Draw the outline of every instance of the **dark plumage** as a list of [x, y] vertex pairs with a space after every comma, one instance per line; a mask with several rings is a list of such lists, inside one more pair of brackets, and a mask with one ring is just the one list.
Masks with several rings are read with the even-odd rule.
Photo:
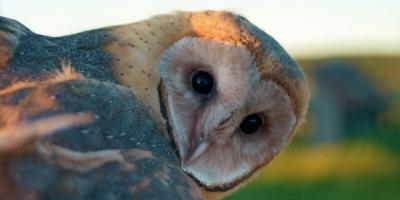
[[[181, 170], [176, 155], [171, 147], [169, 139], [163, 135], [159, 124], [155, 123], [146, 106], [127, 89], [117, 85], [89, 79], [73, 79], [53, 83], [53, 79], [37, 82], [31, 82], [32, 85], [11, 90], [0, 90], [0, 110], [13, 109], [13, 117], [0, 112], [0, 140], [13, 142], [11, 134], [31, 135], [23, 129], [19, 130], [23, 124], [34, 129], [34, 123], [43, 123], [44, 127], [38, 130], [37, 137], [28, 137], [15, 141], [15, 146], [8, 148], [0, 143], [0, 173], [2, 177], [0, 184], [0, 199], [58, 199], [202, 199], [201, 195], [197, 188], [187, 176]], [[53, 126], [59, 124], [64, 128], [44, 137], [41, 135]], [[76, 119], [82, 119], [78, 122], [71, 120], [70, 116]], [[13, 126], [10, 132], [9, 126]]]
[[[183, 199], [203, 199], [202, 195], [198, 188], [182, 171], [170, 140], [163, 132], [161, 124], [154, 120], [147, 106], [128, 89], [115, 83], [109, 68], [111, 56], [99, 47], [107, 40], [105, 30], [93, 31], [61, 38], [51, 38], [34, 34], [16, 21], [0, 17], [0, 60], [4, 61], [0, 68], [0, 177], [0, 199]], [[61, 64], [65, 61], [70, 64]]]

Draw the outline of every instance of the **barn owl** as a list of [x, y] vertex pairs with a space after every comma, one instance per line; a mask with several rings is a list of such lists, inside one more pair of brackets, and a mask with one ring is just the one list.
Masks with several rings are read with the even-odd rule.
[[[303, 72], [292, 59], [274, 39], [240, 16], [225, 12], [200, 12], [158, 16], [145, 21], [113, 28], [110, 35], [119, 39], [105, 48], [115, 56], [114, 62], [116, 78], [123, 84], [130, 86], [153, 106], [155, 113], [161, 113], [168, 124], [170, 134], [176, 145], [183, 169], [201, 185], [205, 191], [226, 191], [243, 182], [271, 160], [289, 140], [304, 117], [308, 100], [308, 88]], [[141, 75], [142, 69], [146, 74]]]
[[164, 133], [169, 136], [179, 158], [181, 167], [198, 185], [209, 199], [220, 198], [247, 181], [252, 175], [270, 162], [288, 142], [305, 116], [309, 95], [306, 79], [301, 69], [275, 40], [241, 16], [223, 11], [208, 11], [204, 12], [181, 12], [157, 16], [139, 22], [84, 32], [69, 36], [54, 38], [36, 35], [33, 37], [30, 31], [16, 22], [8, 22], [2, 27], [6, 48], [0, 48], [0, 85], [9, 85], [13, 80], [8, 79], [10, 73], [19, 74], [15, 77], [30, 77], [30, 79], [40, 79], [40, 75], [30, 76], [31, 73], [48, 73], [63, 60], [69, 60], [76, 71], [88, 78], [120, 85], [129, 88], [134, 95], [148, 106], [149, 111]]

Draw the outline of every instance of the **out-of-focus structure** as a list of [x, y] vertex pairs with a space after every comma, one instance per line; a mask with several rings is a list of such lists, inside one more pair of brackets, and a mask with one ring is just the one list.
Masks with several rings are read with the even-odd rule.
[[323, 63], [315, 67], [314, 79], [316, 80], [316, 86], [315, 97], [312, 106], [315, 117], [315, 138], [322, 141], [339, 139], [346, 136], [360, 134], [366, 131], [376, 128], [376, 123], [378, 116], [384, 109], [386, 104], [386, 100], [369, 80], [351, 64], [342, 60], [337, 60], [329, 62]]

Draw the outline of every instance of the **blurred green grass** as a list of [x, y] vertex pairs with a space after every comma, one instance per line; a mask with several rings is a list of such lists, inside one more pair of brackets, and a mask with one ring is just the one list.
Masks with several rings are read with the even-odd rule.
[[291, 146], [274, 160], [254, 181], [226, 199], [230, 200], [249, 199], [291, 200], [296, 199], [349, 199], [394, 200], [400, 198], [400, 135], [398, 127], [392, 129], [391, 133], [386, 132], [360, 139], [349, 139], [343, 140], [334, 144], [321, 144], [317, 145], [295, 144]]
[[326, 179], [327, 180], [304, 184], [284, 183], [266, 183], [254, 182], [245, 189], [238, 192], [227, 199], [231, 200], [240, 199], [262, 200], [266, 199], [273, 200], [296, 200], [300, 199], [339, 200], [337, 199], [346, 200], [355, 200], [359, 199], [370, 200], [394, 200], [398, 199], [400, 195], [399, 184], [399, 177], [393, 177], [388, 179], [372, 178], [364, 178], [356, 180]]
[[[353, 63], [379, 90], [385, 96], [389, 98], [389, 105], [381, 114], [379, 120], [375, 122], [378, 128], [360, 133], [355, 137], [347, 137], [327, 143], [315, 143], [310, 135], [315, 126], [312, 113], [308, 116], [308, 120], [300, 130], [286, 150], [270, 163], [254, 181], [225, 199], [230, 200], [264, 199], [275, 200], [310, 199], [337, 199], [352, 200], [356, 199], [387, 200], [395, 200], [400, 199], [400, 56], [354, 56], [339, 58], [340, 59]], [[324, 58], [322, 59], [303, 59], [298, 61], [304, 69], [311, 83], [311, 88], [314, 88], [313, 71], [318, 64], [338, 58]]]

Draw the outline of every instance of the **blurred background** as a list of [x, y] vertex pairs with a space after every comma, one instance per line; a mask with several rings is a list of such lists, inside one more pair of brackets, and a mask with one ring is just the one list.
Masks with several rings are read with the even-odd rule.
[[309, 80], [312, 90], [312, 97], [306, 123], [302, 127], [289, 146], [250, 184], [226, 199], [283, 199], [400, 199], [400, 0], [339, 0], [333, 1], [323, 0], [295, 1], [287, 0], [273, 1], [269, 0], [257, 1], [180, 1], [176, 0], [156, 1], [88, 0], [84, 1], [76, 0], [63, 1], [45, 0], [26, 1], [22, 0], [0, 0], [0, 15], [18, 20], [36, 32], [47, 35], [60, 36], [95, 28], [132, 22], [147, 18], [153, 15], [181, 10], [203, 10], [207, 9], [228, 10], [241, 14], [279, 41], [304, 69]]

